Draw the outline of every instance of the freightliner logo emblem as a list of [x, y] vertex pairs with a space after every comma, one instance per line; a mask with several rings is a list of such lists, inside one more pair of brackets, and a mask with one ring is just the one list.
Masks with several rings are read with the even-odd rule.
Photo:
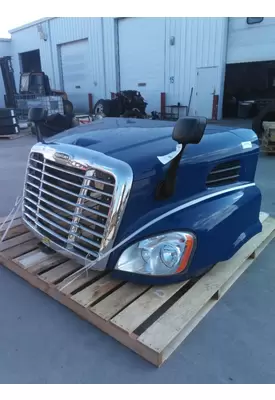
[[70, 160], [70, 156], [67, 154], [59, 152], [55, 152], [57, 153], [54, 153], [54, 158], [59, 160], [68, 161]]
[[62, 163], [62, 162], [67, 165], [78, 168], [85, 171], [88, 169], [88, 165], [82, 163], [74, 160], [71, 156], [65, 153], [59, 152], [55, 152], [53, 156], [56, 161]]

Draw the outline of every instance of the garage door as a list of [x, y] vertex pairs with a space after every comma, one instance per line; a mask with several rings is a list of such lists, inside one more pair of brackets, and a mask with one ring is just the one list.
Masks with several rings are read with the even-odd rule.
[[149, 112], [155, 110], [160, 112], [160, 93], [164, 91], [164, 64], [165, 42], [165, 18], [123, 18], [118, 21], [119, 41], [120, 80], [121, 90], [136, 90], [140, 91], [148, 103], [146, 111]]
[[88, 55], [88, 40], [80, 40], [82, 41], [73, 42], [61, 45], [61, 58], [63, 82], [64, 89], [68, 95], [69, 99], [73, 103], [75, 111], [80, 112], [86, 112], [88, 109], [88, 87], [89, 77], [88, 66], [89, 64], [87, 59]]

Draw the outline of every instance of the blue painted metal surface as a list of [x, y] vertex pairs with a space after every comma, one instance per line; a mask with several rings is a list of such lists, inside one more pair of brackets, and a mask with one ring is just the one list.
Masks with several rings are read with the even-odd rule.
[[[253, 183], [258, 159], [259, 149], [257, 136], [250, 130], [216, 126], [208, 126], [200, 144], [187, 146], [181, 161], [177, 176], [176, 191], [170, 199], [160, 201], [155, 199], [155, 190], [158, 183], [163, 179], [167, 166], [163, 166], [156, 157], [174, 151], [176, 144], [172, 139], [173, 122], [117, 119], [106, 119], [85, 126], [75, 128], [55, 136], [51, 141], [69, 143], [102, 152], [112, 157], [120, 159], [130, 164], [135, 175], [130, 197], [116, 239], [115, 245], [147, 223], [168, 211], [192, 200], [217, 192], [249, 183]], [[190, 278], [198, 275], [220, 261], [228, 259], [245, 243], [262, 229], [259, 217], [261, 202], [261, 191], [255, 185], [222, 194], [189, 207], [152, 225], [109, 256], [108, 269], [113, 269], [119, 257], [128, 246], [137, 241], [152, 235], [175, 230], [184, 230], [193, 232], [198, 240], [191, 263], [183, 273], [169, 277], [151, 277], [115, 271], [114, 275], [122, 279], [127, 279], [144, 283], [161, 284]], [[241, 166], [239, 181], [234, 184], [208, 188], [206, 184], [207, 176], [216, 165], [230, 160], [240, 160]], [[251, 142], [250, 146], [243, 146], [243, 142]]]

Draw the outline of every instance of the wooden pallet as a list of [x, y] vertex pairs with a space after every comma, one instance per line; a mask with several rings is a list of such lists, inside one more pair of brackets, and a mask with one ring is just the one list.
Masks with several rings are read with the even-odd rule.
[[183, 341], [260, 253], [275, 236], [275, 220], [262, 212], [260, 218], [263, 224], [263, 231], [244, 245], [234, 257], [228, 261], [219, 263], [210, 271], [195, 282], [186, 282], [160, 287], [140, 286], [130, 283], [126, 283], [112, 279], [110, 274], [92, 271], [79, 274], [71, 284], [71, 275], [81, 268], [75, 262], [71, 261], [56, 253], [50, 255], [42, 252], [38, 246], [38, 240], [22, 225], [20, 217], [15, 220], [5, 239], [0, 245], [0, 263], [30, 283], [69, 308], [74, 312], [123, 344], [156, 366], [160, 366]]
[[21, 132], [17, 134], [5, 135], [0, 135], [0, 139], [8, 139], [12, 140], [16, 139], [30, 135], [30, 131], [28, 129], [26, 130]]

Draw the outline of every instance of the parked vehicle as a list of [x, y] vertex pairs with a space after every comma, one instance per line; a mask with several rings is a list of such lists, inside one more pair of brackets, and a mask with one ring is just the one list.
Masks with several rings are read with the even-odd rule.
[[[31, 150], [27, 168], [24, 192], [23, 221], [46, 246], [71, 258], [83, 265], [92, 262], [90, 268], [98, 270], [112, 270], [113, 276], [120, 279], [149, 284], [165, 284], [200, 276], [218, 262], [231, 258], [247, 241], [260, 232], [262, 228], [259, 218], [261, 202], [261, 193], [254, 181], [259, 151], [257, 135], [251, 130], [230, 128], [218, 126], [206, 126], [206, 118], [187, 117], [176, 122], [115, 118], [104, 118], [89, 125], [78, 126], [37, 143]], [[37, 122], [40, 116], [34, 112], [33, 119]]]

